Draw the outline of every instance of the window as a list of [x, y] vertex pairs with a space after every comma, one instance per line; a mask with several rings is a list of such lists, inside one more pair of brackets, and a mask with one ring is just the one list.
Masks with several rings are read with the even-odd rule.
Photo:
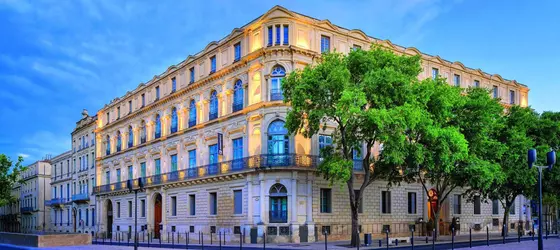
[[322, 35], [321, 38], [321, 53], [330, 52], [330, 37]]
[[133, 166], [128, 166], [128, 178], [129, 180], [133, 180]]
[[238, 170], [243, 168], [243, 138], [241, 137], [242, 138], [237, 138], [232, 140], [233, 148], [233, 156], [232, 169], [234, 170]]
[[105, 124], [109, 124], [110, 120], [110, 113], [108, 112], [106, 113], [106, 117], [107, 123]]
[[353, 44], [352, 50], [354, 51], [362, 49], [361, 48], [361, 46], [356, 44]]
[[514, 198], [514, 202], [511, 204], [509, 212], [510, 215], [515, 215], [516, 210], [515, 201], [515, 200]]
[[175, 155], [171, 155], [171, 172], [174, 172], [178, 170], [177, 163], [177, 154], [173, 154]]
[[85, 225], [88, 226], [89, 222], [89, 209], [85, 209], [86, 220], [85, 221]]
[[287, 221], [288, 208], [287, 199], [287, 189], [281, 184], [277, 183], [272, 186], [270, 190], [269, 195], [270, 199], [269, 200], [270, 204], [269, 215], [269, 221], [272, 223], [286, 223]]
[[210, 95], [209, 114], [209, 120], [212, 120], [217, 118], [218, 116], [218, 103], [217, 92], [214, 90], [213, 90]]
[[142, 94], [141, 97], [141, 107], [144, 107], [145, 105], [145, 94]]
[[233, 191], [234, 199], [234, 214], [242, 214], [242, 207], [243, 201], [242, 190], [235, 190]]
[[416, 197], [416, 193], [414, 192], [408, 192], [408, 213], [411, 214], [416, 214], [417, 212]]
[[120, 218], [120, 202], [115, 203], [117, 204], [117, 218]]
[[474, 87], [479, 88], [480, 86], [480, 81], [476, 80], [474, 80]]
[[288, 45], [289, 43], [289, 25], [283, 25], [283, 45]]
[[170, 132], [173, 133], [177, 132], [178, 130], [178, 118], [176, 106], [172, 108], [171, 117], [171, 125]]
[[[106, 155], [110, 155], [111, 147], [110, 137], [108, 134], [106, 137]], [[75, 158], [74, 160], [74, 170], [75, 168]]]
[[210, 74], [215, 73], [216, 71], [216, 56], [212, 56], [210, 59], [211, 68], [210, 70]]
[[218, 170], [218, 164], [217, 166], [218, 160], [218, 145], [216, 144], [214, 144], [209, 146], [209, 159], [208, 174], [217, 174]]
[[132, 201], [128, 201], [128, 217], [132, 217], [132, 213], [133, 209], [132, 205]]
[[140, 127], [141, 132], [140, 137], [140, 143], [145, 143], [146, 141], [146, 137], [147, 133], [145, 121], [142, 121], [141, 124], [141, 129]]
[[117, 107], [117, 121], [120, 117], [120, 107]]
[[157, 139], [161, 137], [161, 121], [160, 116], [158, 113], [155, 118], [155, 127], [154, 131], [155, 133], [154, 138]]
[[133, 143], [134, 135], [132, 127], [133, 126], [129, 126], [128, 131], [128, 144], [127, 146], [128, 148], [133, 147]]
[[[92, 217], [92, 224], [91, 222], [92, 226], [95, 226], [95, 209], [93, 208], [91, 209]], [[62, 211], [61, 212], [62, 214]]]
[[159, 175], [161, 174], [161, 170], [160, 159], [156, 159], [154, 160], [155, 170], [155, 175]]
[[275, 66], [272, 71], [271, 74], [271, 88], [270, 97], [271, 101], [282, 100], [283, 100], [283, 93], [281, 87], [282, 81], [285, 76], [286, 75], [285, 70], [282, 66]]
[[499, 213], [499, 201], [495, 199], [496, 200], [492, 200], [492, 214], [494, 215], [498, 215]]
[[189, 212], [191, 216], [194, 216], [196, 213], [196, 198], [194, 194], [190, 194], [189, 197]]
[[117, 131], [117, 141], [116, 148], [117, 152], [120, 152], [122, 147], [122, 139], [120, 131]]
[[233, 103], [232, 112], [236, 112], [243, 109], [244, 104], [244, 100], [243, 85], [241, 80], [237, 80], [235, 83], [233, 97]]
[[268, 130], [268, 154], [279, 155], [288, 154], [289, 152], [288, 132], [284, 125], [284, 121], [276, 120], [269, 125]]
[[439, 74], [439, 69], [437, 68], [432, 68], [432, 79], [433, 79], [435, 80]]
[[129, 115], [132, 111], [132, 100], [129, 100], [128, 103], [129, 111]]
[[268, 41], [267, 46], [272, 46], [273, 34], [273, 30], [272, 26], [269, 26], [268, 29]]
[[176, 216], [177, 214], [177, 198], [176, 196], [172, 196], [171, 199], [171, 216]]
[[146, 162], [142, 162], [141, 164], [140, 162], [141, 170], [141, 177], [144, 178], [146, 177]]
[[236, 62], [240, 60], [241, 56], [241, 43], [239, 42], [234, 45], [234, 62]]
[[155, 99], [156, 101], [159, 100], [160, 96], [160, 91], [159, 86], [156, 86], [155, 89], [155, 95], [156, 95]]
[[209, 201], [210, 211], [210, 215], [216, 215], [217, 213], [217, 193], [213, 192], [209, 194], [210, 199]]
[[189, 151], [188, 150], [189, 158], [189, 168], [191, 169], [196, 168], [196, 149], [194, 149]]
[[332, 136], [330, 135], [319, 135], [319, 149], [321, 150], [326, 147], [332, 145]]
[[481, 200], [480, 195], [479, 197], [478, 195], [474, 197], [474, 214], [478, 214], [477, 215], [481, 213]]
[[498, 88], [495, 84], [493, 87], [493, 96], [494, 98], [498, 98], [499, 94], [498, 92]]
[[454, 195], [453, 204], [453, 213], [456, 214], [461, 214], [461, 195]]
[[170, 92], [174, 93], [176, 90], [176, 78], [174, 77], [171, 79], [172, 83], [172, 91]]
[[145, 200], [141, 200], [141, 217], [145, 217], [146, 215], [146, 213]]
[[116, 171], [117, 175], [117, 182], [120, 182], [121, 180], [121, 169], [117, 169]]
[[191, 100], [190, 102], [189, 109], [189, 127], [192, 127], [196, 125], [197, 115], [197, 109], [196, 105], [195, 100]]
[[460, 75], [456, 74], [454, 74], [454, 82], [455, 86], [460, 87], [461, 85], [460, 79]]
[[195, 68], [193, 67], [192, 66], [189, 70], [190, 78], [189, 84], [190, 82], [190, 84], [194, 83], [195, 79]]
[[331, 189], [321, 189], [320, 192], [320, 197], [321, 205], [320, 209], [321, 213], [330, 213], [332, 212], [331, 195]]
[[510, 92], [510, 104], [513, 104], [511, 105], [515, 104], [515, 91], [513, 90], [508, 91]]
[[382, 191], [381, 196], [382, 194], [382, 201], [381, 199], [382, 204], [381, 205], [381, 209], [383, 214], [390, 214], [391, 212], [391, 192], [389, 191]]
[[280, 35], [281, 27], [280, 25], [276, 25], [275, 27], [276, 33], [276, 38], [275, 45], [280, 45], [280, 37], [281, 37]]

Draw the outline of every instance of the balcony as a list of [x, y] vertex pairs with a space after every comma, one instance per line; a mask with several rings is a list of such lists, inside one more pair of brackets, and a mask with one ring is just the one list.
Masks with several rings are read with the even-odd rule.
[[[258, 155], [217, 163], [207, 165], [194, 168], [190, 168], [162, 174], [150, 176], [143, 178], [144, 187], [156, 186], [175, 182], [192, 180], [197, 179], [230, 174], [241, 172], [246, 172], [264, 169], [293, 167], [300, 168], [315, 168], [318, 163], [318, 157], [309, 155], [285, 154], [279, 155], [266, 154], [262, 155]], [[126, 190], [126, 181], [109, 184], [94, 187], [93, 193], [95, 194]], [[138, 187], [137, 179], [133, 181], [133, 188]]]
[[273, 89], [270, 91], [270, 95], [271, 101], [283, 100], [283, 93], [281, 89]]
[[29, 207], [21, 207], [21, 210], [20, 210], [22, 214], [30, 214], [34, 211], [35, 211], [34, 207], [33, 207], [27, 206]]
[[277, 211], [269, 211], [269, 219], [270, 223], [287, 223], [287, 211], [281, 211], [275, 210]]
[[60, 207], [64, 205], [67, 201], [69, 199], [65, 198], [53, 198], [53, 199], [45, 201], [45, 205], [50, 206], [56, 207]]
[[72, 195], [72, 201], [76, 203], [85, 203], [89, 202], [89, 194], [87, 193], [80, 193], [82, 194], [78, 194]]

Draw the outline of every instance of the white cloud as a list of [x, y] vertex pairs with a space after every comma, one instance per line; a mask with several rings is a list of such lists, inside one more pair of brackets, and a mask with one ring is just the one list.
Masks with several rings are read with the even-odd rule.
[[18, 157], [21, 157], [25, 159], [30, 157], [30, 155], [29, 154], [19, 153], [18, 152]]

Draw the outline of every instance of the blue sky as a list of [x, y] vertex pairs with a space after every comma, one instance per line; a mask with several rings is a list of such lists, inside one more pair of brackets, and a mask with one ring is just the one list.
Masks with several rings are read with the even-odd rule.
[[332, 23], [348, 28], [362, 29], [366, 34], [405, 46], [413, 46], [426, 53], [439, 56], [451, 61], [460, 61], [465, 65], [526, 84], [530, 87], [529, 104], [538, 111], [549, 110], [560, 111], [557, 100], [560, 89], [556, 75], [560, 66], [560, 16], [556, 12], [560, 7], [559, 1], [529, 1], [485, 0], [461, 1], [450, 0], [336, 1], [240, 1], [206, 1], [51, 0], [0, 0], [0, 152], [15, 158], [22, 154], [27, 165], [47, 154], [55, 155], [70, 149], [70, 134], [85, 107], [92, 115], [110, 100], [123, 94], [164, 71], [168, 67], [203, 49], [209, 42], [220, 39], [230, 33], [233, 28], [242, 26], [278, 4], [297, 12], [321, 19], [329, 19]]

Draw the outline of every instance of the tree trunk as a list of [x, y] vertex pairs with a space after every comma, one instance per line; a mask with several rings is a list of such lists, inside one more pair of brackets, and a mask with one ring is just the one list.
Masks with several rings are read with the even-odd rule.
[[360, 238], [358, 228], [359, 230], [358, 219], [358, 211], [357, 206], [351, 206], [352, 227], [351, 232], [352, 232], [351, 239], [351, 246], [353, 247], [357, 247], [360, 242]]
[[[505, 236], [508, 236], [508, 231], [509, 217], [509, 213], [511, 206], [512, 205], [506, 205], [506, 207], [504, 209], [503, 226], [501, 235], [503, 236], [505, 232]], [[505, 227], [505, 231], [504, 229]]]
[[441, 209], [441, 205], [439, 201], [438, 199], [437, 206], [437, 210], [435, 213], [435, 219], [434, 223], [435, 233], [431, 236], [434, 237], [435, 241], [437, 241], [437, 239], [440, 233], [439, 221]]

